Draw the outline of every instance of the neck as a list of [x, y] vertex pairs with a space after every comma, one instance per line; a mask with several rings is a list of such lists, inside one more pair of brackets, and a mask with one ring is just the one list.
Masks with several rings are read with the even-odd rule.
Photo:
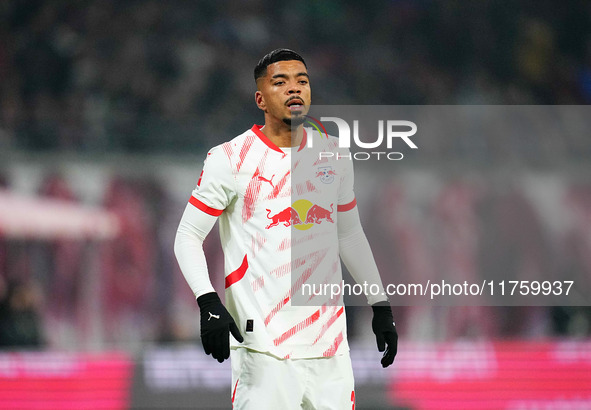
[[265, 125], [260, 129], [273, 143], [279, 147], [288, 147], [297, 146], [300, 144], [303, 137], [303, 125], [299, 125], [295, 130], [292, 136], [292, 127], [279, 120], [274, 121], [267, 118], [265, 118]]

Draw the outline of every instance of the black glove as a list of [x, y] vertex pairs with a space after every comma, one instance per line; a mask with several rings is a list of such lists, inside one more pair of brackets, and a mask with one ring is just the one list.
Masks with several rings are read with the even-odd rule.
[[380, 302], [372, 305], [373, 312], [372, 329], [376, 337], [378, 350], [381, 352], [385, 351], [385, 352], [381, 360], [382, 367], [385, 368], [392, 364], [397, 353], [397, 348], [398, 336], [393, 319], [391, 307], [388, 302]]
[[200, 308], [201, 337], [204, 349], [206, 354], [210, 354], [220, 363], [229, 358], [230, 352], [230, 345], [229, 334], [230, 332], [239, 343], [244, 341], [234, 320], [222, 303], [217, 293], [211, 292], [198, 297], [197, 301]]

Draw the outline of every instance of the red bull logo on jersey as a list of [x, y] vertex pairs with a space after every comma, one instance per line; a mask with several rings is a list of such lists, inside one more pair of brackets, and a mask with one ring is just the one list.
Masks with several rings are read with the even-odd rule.
[[273, 222], [266, 226], [266, 229], [282, 224], [286, 226], [303, 224], [296, 210], [291, 207], [289, 207], [274, 215], [270, 215], [271, 211], [270, 209], [266, 209], [267, 213], [267, 218]]
[[336, 174], [337, 173], [333, 170], [332, 166], [324, 166], [322, 167], [318, 167], [318, 170], [316, 174], [316, 177], [320, 179], [321, 182], [325, 184], [329, 184], [333, 182], [335, 178]]
[[333, 203], [330, 206], [330, 211], [321, 207], [317, 205], [314, 205], [308, 210], [305, 222], [307, 224], [313, 223], [318, 224], [322, 223], [324, 220], [331, 223], [334, 223], [334, 220], [330, 217], [333, 212]]
[[332, 216], [334, 209], [334, 204], [330, 204], [330, 210], [322, 207], [307, 200], [302, 199], [296, 201], [289, 207], [273, 215], [271, 209], [266, 209], [267, 213], [267, 218], [272, 222], [264, 228], [269, 229], [276, 226], [282, 225], [286, 227], [291, 226], [299, 230], [307, 230], [317, 224], [328, 223], [334, 223]]

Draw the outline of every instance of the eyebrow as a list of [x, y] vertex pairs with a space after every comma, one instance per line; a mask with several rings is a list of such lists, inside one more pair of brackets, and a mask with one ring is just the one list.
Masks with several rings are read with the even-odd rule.
[[[285, 74], [280, 74], [282, 73], [271, 76], [271, 79], [282, 78], [287, 78], [287, 75]], [[296, 74], [295, 78], [296, 77], [304, 76], [309, 79], [309, 78], [308, 74], [304, 72], [299, 72], [301, 73]]]

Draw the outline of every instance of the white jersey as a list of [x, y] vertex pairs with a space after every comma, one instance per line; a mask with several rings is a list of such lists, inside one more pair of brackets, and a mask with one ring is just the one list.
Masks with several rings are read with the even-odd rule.
[[[256, 126], [228, 142], [215, 147], [209, 151], [197, 188], [193, 192], [190, 203], [210, 215], [219, 216], [221, 244], [224, 252], [225, 272], [226, 306], [234, 318], [245, 341], [240, 344], [231, 338], [232, 345], [269, 353], [280, 358], [308, 358], [333, 356], [348, 351], [345, 315], [341, 300], [318, 302], [318, 306], [295, 306], [292, 299], [305, 283], [340, 283], [341, 275], [337, 231], [337, 211], [345, 211], [355, 206], [352, 163], [350, 159], [325, 158], [319, 159], [319, 151], [337, 152], [337, 140], [314, 134], [314, 148], [303, 149], [307, 139], [305, 134], [300, 148], [279, 148], [260, 131], [260, 126]], [[316, 301], [312, 295], [310, 305]]]

